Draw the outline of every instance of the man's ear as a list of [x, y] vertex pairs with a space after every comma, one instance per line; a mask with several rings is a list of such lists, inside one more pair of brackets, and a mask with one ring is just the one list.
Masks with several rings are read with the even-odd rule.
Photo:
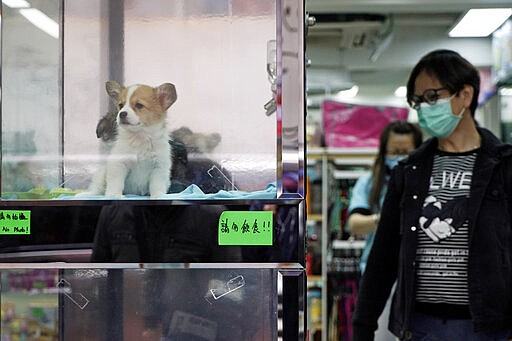
[[462, 97], [464, 105], [465, 108], [469, 108], [471, 104], [474, 94], [474, 89], [472, 86], [468, 85], [464, 85], [463, 89], [460, 92], [460, 96]]

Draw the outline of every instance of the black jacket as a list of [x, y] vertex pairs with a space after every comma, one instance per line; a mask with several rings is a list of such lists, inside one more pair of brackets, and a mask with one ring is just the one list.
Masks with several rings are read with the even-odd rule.
[[[353, 318], [354, 334], [354, 341], [373, 340], [378, 318], [384, 307], [393, 285], [396, 280], [396, 288], [393, 298], [388, 328], [399, 338], [408, 338], [415, 299], [415, 264], [418, 224], [424, 200], [428, 193], [433, 161], [437, 148], [437, 139], [430, 139], [395, 167], [391, 177], [374, 243], [369, 258], [367, 267], [362, 279], [356, 307]], [[487, 130], [478, 128], [482, 143], [474, 167], [470, 197], [468, 202], [469, 222], [469, 245], [468, 274], [469, 304], [473, 322], [476, 330], [496, 330], [508, 328], [512, 325], [512, 161], [512, 146], [502, 143]]]
[[[92, 257], [92, 262], [167, 263], [208, 263], [241, 262], [241, 251], [239, 246], [218, 246], [218, 223], [220, 215], [227, 207], [219, 205], [205, 205], [135, 206], [124, 204], [104, 206], [99, 218]], [[222, 288], [226, 281], [242, 274], [247, 283], [242, 290], [245, 295], [254, 295], [258, 288], [254, 283], [261, 285], [261, 272], [244, 269], [223, 268], [221, 264], [218, 268], [195, 268], [151, 267], [132, 275], [142, 282], [141, 300], [134, 302], [143, 302], [142, 306], [138, 307], [146, 329], [161, 329], [162, 339], [177, 340], [205, 340], [211, 337], [210, 332], [215, 326], [217, 338], [224, 340], [232, 339], [241, 340], [249, 339], [257, 330], [258, 316], [264, 313], [257, 307], [253, 307], [248, 314], [241, 314], [245, 300], [220, 300], [209, 304], [206, 296], [212, 287], [218, 286]], [[193, 324], [180, 323], [179, 319], [187, 316], [203, 326], [192, 332], [189, 327]], [[105, 298], [105, 303], [116, 307], [116, 299], [114, 295]]]
[[111, 205], [103, 208], [99, 216], [91, 261], [98, 262], [195, 263], [206, 262], [241, 262], [241, 252], [239, 247], [219, 246], [217, 234], [219, 217], [225, 207], [217, 205], [186, 205], [152, 206]]

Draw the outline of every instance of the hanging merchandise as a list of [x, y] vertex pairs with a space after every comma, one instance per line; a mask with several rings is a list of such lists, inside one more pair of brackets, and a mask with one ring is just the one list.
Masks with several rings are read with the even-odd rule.
[[332, 101], [324, 101], [322, 105], [325, 141], [326, 145], [330, 147], [378, 147], [380, 134], [384, 127], [390, 122], [396, 120], [403, 120], [407, 119], [409, 110], [407, 108], [393, 107], [383, 107], [349, 104]]

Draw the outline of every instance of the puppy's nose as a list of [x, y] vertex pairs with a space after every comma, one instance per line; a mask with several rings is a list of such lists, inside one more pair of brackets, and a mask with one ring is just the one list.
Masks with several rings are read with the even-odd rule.
[[126, 118], [127, 116], [127, 112], [125, 111], [121, 112], [119, 114], [120, 119], [121, 118]]

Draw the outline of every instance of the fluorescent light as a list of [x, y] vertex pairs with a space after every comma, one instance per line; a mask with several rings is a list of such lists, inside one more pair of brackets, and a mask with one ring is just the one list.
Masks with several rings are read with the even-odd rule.
[[58, 39], [59, 35], [59, 24], [50, 18], [45, 14], [39, 10], [34, 8], [28, 9], [20, 9], [20, 14], [24, 16], [28, 20], [37, 27], [45, 32], [51, 36]]
[[29, 8], [30, 6], [30, 4], [25, 0], [2, 0], [2, 3], [11, 8]]
[[470, 9], [466, 14], [449, 33], [449, 37], [487, 37], [503, 24], [509, 17], [512, 13], [512, 8], [489, 8], [485, 9]]
[[349, 89], [340, 91], [336, 94], [336, 97], [341, 98], [351, 98], [356, 97], [357, 94], [359, 90], [359, 88], [356, 84]]
[[397, 88], [394, 93], [394, 96], [402, 98], [406, 97], [407, 91], [406, 87], [405, 86], [401, 86]]

